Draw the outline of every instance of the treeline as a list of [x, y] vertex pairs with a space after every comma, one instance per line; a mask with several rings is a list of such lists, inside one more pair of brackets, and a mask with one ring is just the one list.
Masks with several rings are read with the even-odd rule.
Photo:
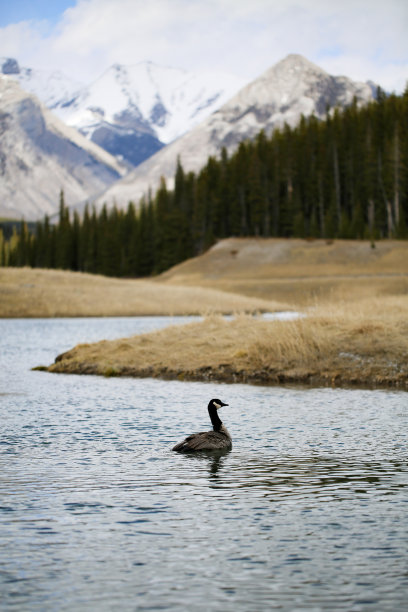
[[168, 190], [163, 179], [154, 199], [149, 196], [136, 206], [131, 201], [126, 211], [104, 207], [98, 212], [87, 207], [82, 215], [69, 213], [61, 193], [59, 222], [52, 226], [48, 219], [38, 223], [32, 235], [22, 223], [20, 231], [7, 242], [3, 241], [1, 261], [5, 265], [60, 268], [120, 276], [143, 276], [158, 273], [187, 258], [201, 253], [218, 239], [233, 236], [293, 237], [363, 239], [408, 238], [408, 90], [401, 96], [385, 96], [380, 90], [377, 100], [360, 109], [355, 102], [347, 110], [331, 110], [323, 122], [313, 117], [302, 119], [296, 129], [286, 126], [267, 137], [261, 132], [254, 141], [244, 141], [230, 158], [224, 148], [219, 159], [211, 157], [200, 173], [185, 173], [179, 162], [172, 191]]

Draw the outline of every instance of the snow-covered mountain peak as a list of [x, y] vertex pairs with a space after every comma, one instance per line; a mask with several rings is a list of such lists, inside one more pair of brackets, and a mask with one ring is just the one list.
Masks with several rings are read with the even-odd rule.
[[285, 122], [293, 126], [298, 122], [300, 115], [308, 116], [313, 113], [320, 118], [324, 116], [328, 107], [349, 105], [355, 96], [360, 103], [364, 103], [373, 98], [372, 89], [369, 84], [356, 82], [346, 77], [330, 75], [324, 70], [300, 55], [291, 54], [268, 69], [256, 79], [239, 91], [220, 111], [228, 122], [233, 122], [240, 117], [242, 136], [251, 137], [264, 128], [268, 133], [273, 127], [282, 126]]
[[150, 188], [154, 191], [159, 183], [160, 177], [164, 176], [171, 187], [178, 158], [182, 160], [183, 169], [197, 171], [203, 166], [210, 155], [218, 155], [224, 146], [228, 152], [233, 152], [242, 140], [254, 138], [262, 129], [268, 134], [285, 124], [295, 126], [302, 115], [324, 118], [328, 107], [349, 105], [355, 97], [361, 105], [374, 98], [374, 84], [356, 83], [344, 76], [333, 76], [300, 55], [291, 54], [267, 70], [256, 79], [245, 86], [242, 80], [215, 71], [197, 74], [184, 70], [162, 66], [147, 61], [131, 65], [113, 64], [93, 82], [85, 86], [66, 77], [59, 72], [49, 73], [21, 67], [11, 58], [0, 59], [0, 71], [6, 74], [5, 78], [17, 80], [25, 90], [34, 93], [68, 125], [74, 127], [95, 144], [125, 163], [130, 173], [98, 198], [97, 203], [112, 202], [125, 206], [129, 200], [135, 201]]
[[59, 72], [48, 72], [27, 68], [21, 68], [16, 60], [5, 58], [0, 61], [0, 70], [19, 82], [25, 90], [35, 95], [62, 120], [68, 125], [77, 129], [86, 137], [127, 162], [132, 167], [138, 165], [165, 145], [187, 132], [221, 106], [245, 84], [241, 79], [216, 72], [197, 74], [180, 69], [163, 66], [147, 61], [131, 65], [114, 64], [108, 68], [92, 83], [85, 85], [68, 78]]
[[160, 142], [165, 143], [170, 142], [186, 132], [220, 106], [243, 85], [243, 81], [232, 76], [218, 73], [195, 74], [184, 70], [162, 66], [147, 61], [131, 65], [113, 64], [92, 84], [80, 91], [70, 106], [62, 105], [57, 111], [60, 117], [71, 125], [78, 125], [81, 130], [85, 130], [84, 119], [84, 112], [93, 107], [100, 107], [102, 100], [105, 113], [105, 120], [112, 123], [125, 114], [128, 120], [131, 115], [137, 117], [138, 121], [147, 124]]

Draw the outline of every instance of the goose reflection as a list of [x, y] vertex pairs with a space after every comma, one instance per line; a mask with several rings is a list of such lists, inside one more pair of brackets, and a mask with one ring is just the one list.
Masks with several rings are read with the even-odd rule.
[[199, 453], [192, 453], [184, 454], [184, 456], [187, 460], [198, 461], [202, 461], [206, 462], [209, 474], [210, 479], [218, 479], [224, 465], [226, 456], [231, 452], [231, 448], [224, 449], [213, 451], [207, 451]]

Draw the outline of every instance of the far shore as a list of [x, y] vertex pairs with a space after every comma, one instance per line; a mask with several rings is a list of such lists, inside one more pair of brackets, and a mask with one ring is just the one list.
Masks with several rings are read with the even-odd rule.
[[217, 289], [178, 285], [169, 285], [151, 280], [127, 279], [113, 278], [77, 272], [23, 268], [0, 268], [0, 317], [7, 318], [97, 317], [202, 315], [214, 313], [227, 314], [238, 312], [270, 312], [293, 309], [290, 305], [276, 300], [270, 300], [226, 292]]
[[348, 301], [352, 303], [371, 296], [404, 295], [408, 294], [408, 241], [385, 240], [374, 244], [369, 241], [282, 239], [263, 238], [230, 238], [219, 242], [201, 256], [185, 261], [159, 276], [149, 279], [122, 279], [71, 271], [0, 267], [0, 317], [71, 317], [180, 315], [245, 312], [273, 312], [285, 310], [302, 310], [313, 306]]

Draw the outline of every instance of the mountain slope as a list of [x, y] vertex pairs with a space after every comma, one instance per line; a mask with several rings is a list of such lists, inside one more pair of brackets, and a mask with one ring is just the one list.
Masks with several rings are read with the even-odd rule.
[[54, 110], [66, 123], [75, 127], [92, 140], [113, 154], [121, 156], [132, 166], [136, 166], [159, 150], [165, 145], [189, 130], [217, 108], [239, 89], [242, 83], [234, 78], [219, 74], [197, 75], [177, 69], [158, 66], [150, 62], [143, 62], [133, 66], [125, 66], [117, 64], [111, 67], [97, 80], [88, 87], [82, 89], [70, 100], [63, 100]]
[[218, 108], [245, 84], [243, 80], [218, 72], [198, 74], [145, 62], [129, 66], [116, 64], [107, 69], [97, 80], [86, 86], [77, 83], [58, 72], [51, 73], [20, 67], [15, 59], [3, 58], [0, 62], [0, 70], [17, 80], [24, 89], [36, 95], [67, 124], [79, 130], [82, 134], [114, 155], [126, 160], [130, 167], [134, 167], [193, 127]]
[[22, 90], [11, 78], [0, 76], [0, 216], [11, 218], [39, 219], [46, 213], [52, 215], [58, 208], [60, 189], [64, 190], [67, 205], [90, 198], [123, 175], [124, 171], [116, 159], [100, 148], [86, 139], [75, 130], [66, 126], [40, 103], [38, 99]]
[[320, 118], [324, 117], [327, 107], [342, 106], [350, 104], [355, 96], [361, 105], [373, 99], [372, 87], [368, 84], [354, 82], [346, 77], [331, 76], [320, 68], [299, 55], [289, 55], [241, 90], [217, 111], [192, 130], [154, 155], [110, 188], [96, 200], [97, 205], [115, 202], [120, 206], [125, 206], [130, 199], [137, 203], [140, 198], [149, 188], [156, 189], [162, 176], [166, 178], [168, 186], [172, 187], [178, 156], [185, 171], [197, 171], [204, 165], [210, 155], [218, 155], [224, 146], [230, 152], [236, 149], [241, 140], [253, 137], [263, 129], [268, 135], [275, 127], [281, 127], [286, 123], [291, 126], [296, 125], [302, 115], [307, 116], [314, 114]]

